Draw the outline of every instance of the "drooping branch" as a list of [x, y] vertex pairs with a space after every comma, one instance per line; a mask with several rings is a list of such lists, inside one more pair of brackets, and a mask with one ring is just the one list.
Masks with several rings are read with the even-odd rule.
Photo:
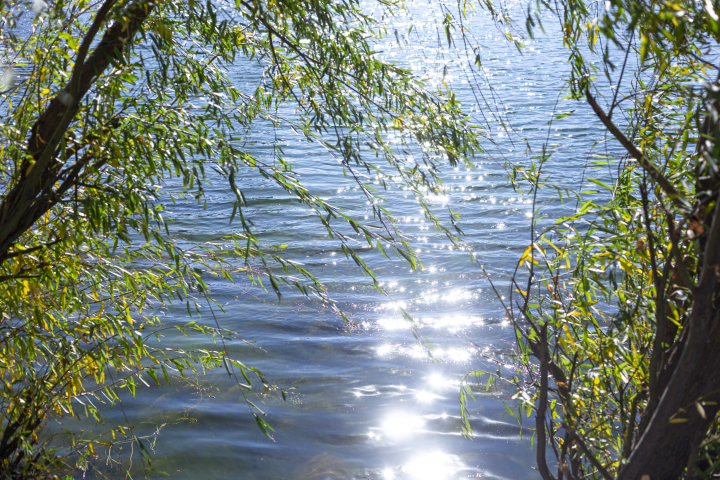
[[681, 200], [680, 195], [673, 185], [669, 181], [638, 147], [633, 144], [618, 127], [610, 119], [588, 91], [586, 93], [587, 100], [597, 116], [605, 126], [622, 145], [626, 150], [639, 164], [653, 181], [658, 184], [674, 204], [679, 207], [686, 207]]

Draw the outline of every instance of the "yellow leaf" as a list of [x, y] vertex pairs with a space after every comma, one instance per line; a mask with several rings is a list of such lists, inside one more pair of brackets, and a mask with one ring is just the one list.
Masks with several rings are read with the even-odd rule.
[[532, 251], [533, 245], [530, 245], [525, 251], [521, 257], [519, 261], [520, 264], [524, 263], [524, 262], [529, 255], [530, 255]]

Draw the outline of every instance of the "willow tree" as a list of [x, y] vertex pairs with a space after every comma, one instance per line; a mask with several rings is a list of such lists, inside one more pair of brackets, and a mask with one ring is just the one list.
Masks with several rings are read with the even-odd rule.
[[[423, 191], [441, 189], [435, 170], [437, 162], [457, 163], [477, 149], [477, 140], [451, 94], [430, 93], [412, 72], [380, 60], [373, 48], [384, 32], [381, 23], [361, 10], [357, 0], [255, 1], [62, 0], [30, 3], [4, 0], [0, 3], [3, 77], [0, 131], [0, 425], [0, 468], [4, 477], [39, 477], [72, 467], [69, 457], [53, 454], [42, 439], [41, 428], [57, 416], [82, 415], [98, 418], [97, 401], [117, 402], [119, 388], [133, 391], [146, 374], [157, 381], [174, 373], [225, 366], [249, 390], [250, 374], [267, 383], [261, 373], [220, 351], [174, 351], [155, 347], [151, 339], [166, 327], [224, 338], [231, 333], [189, 320], [185, 325], [161, 324], [157, 311], [176, 301], [187, 305], [188, 316], [212, 297], [204, 281], [211, 276], [244, 277], [279, 292], [285, 283], [334, 306], [320, 283], [302, 266], [285, 259], [253, 233], [239, 176], [251, 171], [274, 182], [318, 215], [318, 221], [369, 276], [373, 274], [353, 250], [349, 234], [359, 235], [375, 248], [383, 244], [417, 267], [415, 256], [366, 183], [371, 174], [408, 187], [422, 200]], [[277, 144], [271, 162], [255, 157], [243, 147], [255, 124], [293, 127], [305, 141], [322, 143], [344, 174], [354, 177], [374, 208], [374, 225], [357, 221], [303, 187]], [[188, 202], [203, 207], [207, 171], [223, 179], [236, 199], [229, 220], [241, 232], [208, 244], [188, 245], [171, 236], [162, 212], [169, 202]], [[252, 92], [243, 92], [227, 78], [229, 69], [239, 62], [253, 62], [263, 74]], [[120, 426], [97, 441], [76, 443], [76, 454], [91, 456], [99, 443], [112, 444], [114, 437], [142, 442]], [[379, 1], [382, 15], [402, 7], [401, 1]], [[281, 104], [294, 104], [295, 114], [286, 119], [277, 113]], [[180, 195], [163, 195], [162, 185], [182, 185]], [[269, 429], [260, 411], [248, 404], [261, 429]], [[390, 132], [402, 142], [390, 145], [386, 136]], [[410, 159], [406, 152], [413, 144], [420, 145]]]
[[[599, 164], [613, 173], [592, 180], [607, 201], [578, 194], [578, 210], [539, 232], [520, 259], [512, 282], [513, 294], [505, 306], [514, 323], [522, 355], [521, 369], [515, 379], [523, 413], [534, 414], [538, 470], [543, 479], [645, 480], [715, 478], [720, 470], [720, 265], [720, 69], [716, 55], [720, 33], [718, 2], [610, 0], [605, 3], [566, 0], [541, 3], [526, 19], [531, 36], [541, 22], [558, 21], [571, 66], [567, 93], [600, 121], [596, 142], [611, 141], [610, 156], [603, 150]], [[516, 178], [524, 178], [533, 190], [543, 188], [553, 167], [546, 149], [531, 168], [515, 170]], [[533, 231], [540, 229], [533, 218]]]

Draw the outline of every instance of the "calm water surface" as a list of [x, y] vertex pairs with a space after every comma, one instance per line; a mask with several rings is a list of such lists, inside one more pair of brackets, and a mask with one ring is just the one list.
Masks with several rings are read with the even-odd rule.
[[[359, 328], [353, 328], [295, 291], [285, 290], [282, 301], [240, 279], [236, 284], [208, 279], [213, 295], [226, 305], [224, 313], [216, 311], [219, 323], [262, 349], [249, 346], [240, 339], [227, 344], [230, 355], [265, 372], [271, 383], [284, 388], [296, 386], [285, 403], [278, 394], [248, 397], [268, 414], [267, 420], [275, 429], [273, 443], [258, 430], [233, 380], [222, 370], [183, 382], [140, 390], [136, 398], [106, 412], [109, 425], [131, 423], [139, 434], [155, 434], [154, 467], [177, 479], [310, 479], [453, 480], [461, 478], [536, 479], [529, 429], [523, 432], [512, 417], [503, 413], [514, 391], [502, 386], [489, 394], [479, 389], [470, 407], [474, 441], [462, 438], [458, 402], [459, 382], [469, 370], [497, 370], [484, 356], [512, 351], [513, 334], [490, 287], [470, 259], [472, 254], [507, 290], [507, 275], [528, 243], [531, 200], [507, 187], [504, 161], [528, 163], [527, 146], [537, 152], [544, 141], [557, 146], [552, 162], [557, 181], [577, 187], [582, 179], [590, 145], [597, 140], [598, 126], [585, 106], [556, 100], [568, 73], [567, 56], [554, 29], [531, 43], [523, 56], [505, 42], [485, 12], [477, 12], [469, 22], [475, 43], [482, 46], [483, 71], [462, 69], [467, 60], [462, 49], [448, 49], [443, 31], [437, 31], [438, 5], [411, 1], [411, 14], [392, 19], [389, 30], [397, 29], [403, 45], [398, 45], [392, 32], [384, 49], [384, 57], [433, 76], [434, 85], [441, 81], [443, 65], [448, 65], [446, 80], [479, 123], [488, 127], [500, 146], [487, 145], [487, 153], [474, 158], [475, 169], [444, 169], [448, 195], [434, 200], [440, 212], [449, 207], [460, 214], [467, 247], [456, 249], [424, 221], [418, 203], [402, 190], [388, 193], [388, 205], [420, 250], [425, 270], [414, 274], [407, 265], [367, 250], [365, 258], [394, 298], [381, 296], [334, 242], [327, 238], [317, 219], [271, 184], [248, 171], [242, 183], [250, 205], [248, 213], [262, 239], [269, 244], [287, 243], [290, 258], [301, 261], [321, 277]], [[302, 143], [292, 131], [257, 128], [252, 134], [252, 152], [260, 157], [272, 155], [272, 143], [278, 138], [308, 188], [361, 217], [373, 214], [356, 186], [342, 175], [337, 163], [316, 146]], [[208, 190], [208, 209], [180, 206], [171, 208], [175, 235], [188, 241], [211, 240], [228, 233], [233, 197], [221, 182]], [[397, 306], [405, 305], [434, 347], [434, 361], [412, 335]], [[233, 72], [239, 85], [251, 91], [261, 77], [258, 66], [241, 62]], [[165, 338], [165, 346], [218, 348], [200, 338]], [[539, 200], [545, 213], [555, 217], [575, 205], [555, 203], [550, 192]], [[554, 108], [557, 113], [577, 108], [579, 114], [547, 127]], [[114, 470], [102, 463], [85, 477], [115, 476]], [[168, 321], [187, 321], [184, 305], [168, 313]], [[167, 478], [135, 467], [133, 477]], [[514, 128], [505, 132], [497, 120], [503, 116]], [[215, 323], [206, 310], [202, 321]], [[82, 426], [89, 434], [98, 427]]]

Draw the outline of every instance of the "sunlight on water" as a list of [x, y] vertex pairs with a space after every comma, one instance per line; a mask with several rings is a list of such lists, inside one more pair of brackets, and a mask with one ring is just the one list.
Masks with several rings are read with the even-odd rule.
[[356, 397], [376, 396], [381, 394], [380, 393], [375, 386], [371, 385], [366, 386], [351, 390], [353, 394]]
[[[465, 327], [469, 327], [473, 325], [481, 325], [483, 322], [483, 318], [477, 316], [459, 315], [446, 316], [437, 318], [430, 317], [416, 318], [416, 323], [420, 326], [425, 326], [437, 329], [446, 329], [451, 332]], [[406, 330], [410, 327], [408, 320], [401, 318], [382, 318], [377, 321], [377, 325], [382, 329], [387, 331]]]
[[460, 386], [460, 382], [455, 379], [449, 378], [438, 373], [434, 373], [426, 378], [426, 385], [434, 390], [447, 389], [456, 389]]
[[416, 359], [428, 358], [429, 354], [427, 350], [423, 347], [419, 345], [414, 345], [409, 348], [403, 348], [399, 349], [399, 352]]
[[439, 452], [431, 452], [414, 457], [410, 462], [403, 466], [402, 470], [408, 474], [408, 477], [414, 480], [441, 480], [450, 479], [458, 471], [459, 463], [455, 456], [446, 454]]
[[378, 326], [385, 330], [391, 331], [392, 330], [396, 330], [407, 329], [409, 325], [407, 320], [399, 318], [383, 318], [377, 321]]
[[[455, 289], [448, 292], [443, 292], [442, 294], [434, 293], [438, 290], [432, 290], [421, 292], [421, 295], [417, 299], [417, 303], [430, 304], [442, 302], [447, 303], [457, 303], [466, 300], [476, 299], [479, 292], [483, 291], [479, 289], [475, 292], [464, 289]], [[431, 267], [431, 272], [433, 271], [433, 267]]]
[[410, 413], [400, 412], [394, 412], [386, 417], [381, 424], [381, 429], [382, 435], [397, 440], [407, 438], [421, 431], [425, 425], [425, 421], [422, 417]]
[[396, 301], [394, 302], [390, 302], [390, 303], [387, 308], [391, 310], [395, 310], [397, 311], [405, 309], [407, 309], [407, 303], [403, 301]]
[[423, 324], [435, 328], [445, 328], [451, 331], [460, 328], [482, 323], [483, 319], [481, 317], [461, 315], [454, 315], [452, 316], [443, 317], [436, 319], [423, 319]]
[[403, 355], [415, 359], [425, 359], [435, 361], [441, 361], [453, 363], [465, 363], [472, 359], [475, 349], [471, 347], [436, 348], [430, 351], [420, 345], [416, 345], [404, 346], [388, 344], [384, 344], [374, 348], [379, 357], [388, 357], [392, 355]]
[[416, 398], [420, 403], [431, 403], [437, 400], [445, 399], [446, 398], [434, 393], [425, 391], [418, 391], [414, 393]]
[[448, 293], [443, 296], [443, 301], [450, 303], [456, 302], [473, 298], [473, 294], [470, 290], [456, 289]]
[[469, 360], [472, 356], [472, 352], [470, 349], [462, 348], [452, 348], [448, 349], [439, 349], [435, 352], [435, 356], [444, 360], [449, 361], [461, 363]]
[[438, 205], [443, 206], [447, 204], [450, 200], [449, 196], [445, 195], [431, 194], [427, 194], [429, 195], [425, 195], [425, 200], [429, 203]]
[[382, 356], [381, 357], [390, 355], [394, 350], [394, 346], [389, 344], [385, 344], [380, 346], [376, 349], [378, 356]]
[[383, 480], [389, 480], [449, 480], [454, 477], [460, 468], [460, 463], [457, 457], [440, 452], [427, 452], [414, 457], [397, 472], [390, 469], [383, 470]]

